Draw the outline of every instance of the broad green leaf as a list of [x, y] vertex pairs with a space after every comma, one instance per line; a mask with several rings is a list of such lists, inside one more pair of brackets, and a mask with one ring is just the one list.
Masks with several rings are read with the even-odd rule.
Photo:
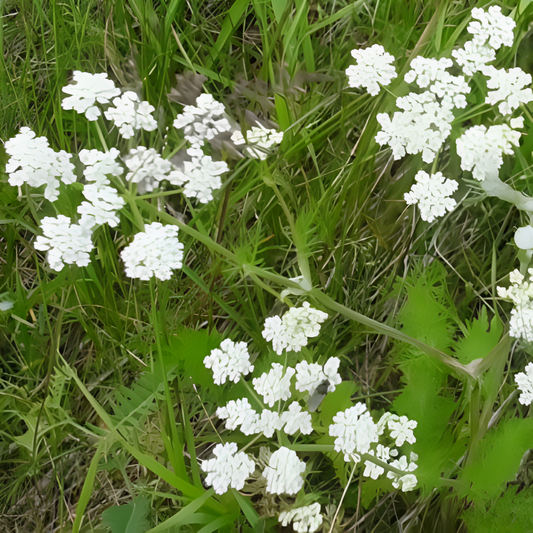
[[463, 483], [463, 495], [469, 494], [471, 498], [481, 499], [492, 498], [498, 495], [502, 488], [504, 483], [514, 480], [524, 453], [531, 448], [533, 440], [533, 418], [519, 419], [514, 418], [499, 422], [498, 427], [486, 434], [474, 451], [475, 455], [471, 456], [468, 462], [458, 479]]
[[112, 533], [146, 533], [149, 528], [148, 516], [150, 509], [150, 503], [148, 499], [144, 497], [138, 497], [128, 504], [124, 505], [111, 507], [102, 513], [102, 520], [103, 524], [110, 528]]
[[357, 390], [357, 386], [354, 382], [348, 381], [344, 381], [336, 386], [335, 391], [328, 393], [322, 402], [319, 408], [319, 420], [324, 428], [328, 428], [332, 422], [333, 418], [339, 411], [343, 411], [353, 406], [351, 398]]

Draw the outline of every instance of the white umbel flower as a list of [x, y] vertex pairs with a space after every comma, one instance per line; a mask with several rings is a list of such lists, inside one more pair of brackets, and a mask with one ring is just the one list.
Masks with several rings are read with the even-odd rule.
[[226, 117], [224, 105], [214, 99], [212, 95], [204, 93], [197, 98], [196, 102], [196, 106], [188, 105], [184, 106], [183, 113], [177, 116], [173, 124], [175, 128], [184, 130], [185, 139], [192, 144], [201, 144], [205, 139], [210, 140], [219, 134], [231, 131], [231, 126]]
[[467, 104], [465, 95], [471, 91], [463, 76], [452, 76], [446, 69], [452, 66], [453, 62], [449, 59], [445, 58], [438, 60], [430, 58], [424, 58], [419, 56], [414, 59], [411, 64], [411, 69], [405, 76], [405, 81], [411, 83], [415, 81], [420, 88], [426, 88], [437, 96], [441, 101], [441, 105], [450, 108], [464, 108]]
[[417, 427], [417, 421], [409, 420], [408, 417], [404, 416], [391, 415], [388, 419], [387, 424], [390, 431], [390, 435], [392, 439], [395, 439], [395, 446], [400, 447], [406, 442], [412, 444], [417, 441], [412, 431]]
[[61, 271], [65, 264], [76, 264], [79, 266], [87, 266], [90, 262], [89, 254], [93, 247], [91, 239], [92, 232], [87, 227], [76, 224], [72, 224], [70, 219], [62, 214], [55, 218], [51, 217], [44, 217], [41, 221], [41, 227], [43, 235], [37, 237], [34, 245], [37, 250], [47, 251], [47, 259], [52, 269], [56, 271]]
[[472, 16], [475, 20], [468, 25], [467, 31], [472, 34], [474, 43], [481, 45], [487, 44], [495, 50], [497, 50], [503, 45], [511, 47], [514, 40], [513, 30], [517, 24], [511, 18], [503, 15], [499, 6], [492, 6], [486, 11], [480, 8], [476, 8], [472, 9]]
[[81, 217], [79, 223], [84, 226], [94, 229], [94, 225], [102, 225], [107, 223], [112, 227], [117, 227], [119, 220], [117, 213], [125, 204], [124, 199], [118, 195], [116, 189], [106, 185], [100, 185], [93, 183], [85, 186], [83, 190], [83, 194], [87, 200], [81, 203], [77, 210]]
[[220, 385], [225, 383], [228, 379], [236, 383], [240, 381], [241, 375], [246, 375], [253, 371], [254, 366], [250, 364], [250, 357], [246, 342], [235, 343], [229, 339], [225, 339], [218, 348], [211, 351], [210, 355], [205, 357], [203, 362], [206, 368], [212, 369], [215, 384]]
[[123, 167], [119, 164], [116, 160], [120, 153], [116, 148], [112, 148], [107, 152], [101, 152], [95, 149], [91, 150], [81, 150], [79, 154], [80, 161], [86, 166], [83, 173], [86, 180], [94, 183], [100, 186], [110, 184], [108, 177], [109, 175], [118, 176], [122, 175], [124, 171]]
[[494, 49], [486, 44], [479, 45], [473, 41], [467, 41], [462, 49], [454, 50], [453, 49], [452, 54], [459, 66], [461, 66], [464, 74], [468, 76], [472, 76], [477, 72], [482, 71], [485, 66], [491, 61], [495, 60], [496, 54]]
[[443, 99], [439, 102], [436, 93], [427, 90], [421, 94], [411, 93], [404, 97], [397, 99], [396, 104], [402, 110], [393, 114], [392, 119], [386, 113], [380, 113], [376, 117], [382, 128], [374, 138], [381, 145], [388, 144], [391, 148], [395, 160], [405, 157], [406, 153], [414, 155], [420, 153], [424, 162], [430, 163], [435, 159], [436, 155], [451, 132], [451, 124], [454, 118], [452, 111], [453, 107], [448, 100]]
[[302, 411], [302, 409], [298, 402], [292, 402], [289, 408], [289, 410], [282, 413], [280, 419], [285, 433], [292, 435], [298, 431], [305, 435], [309, 435], [313, 430], [311, 422], [311, 415], [306, 411]]
[[290, 390], [291, 379], [295, 372], [295, 369], [290, 367], [286, 369], [285, 373], [282, 365], [274, 362], [271, 369], [268, 373], [264, 373], [258, 378], [253, 378], [253, 385], [256, 392], [262, 396], [265, 403], [271, 408], [277, 401], [289, 399], [291, 395]]
[[461, 159], [461, 168], [466, 171], [472, 171], [473, 177], [480, 181], [487, 179], [493, 179], [498, 177], [499, 169], [503, 164], [503, 154], [513, 155], [513, 146], [518, 146], [521, 134], [504, 124], [489, 127], [488, 129], [482, 125], [474, 126], [466, 130], [461, 137], [458, 138], [456, 143], [457, 153]]
[[379, 439], [378, 429], [365, 405], [360, 402], [344, 411], [338, 412], [333, 419], [334, 423], [329, 426], [329, 435], [337, 437], [334, 443], [335, 450], [344, 453], [344, 457], [345, 461], [353, 460], [356, 464], [361, 458], [359, 454], [368, 453], [373, 443], [377, 443]]
[[251, 406], [247, 398], [241, 398], [243, 399], [232, 400], [228, 402], [226, 406], [218, 408], [216, 412], [218, 418], [226, 421], [225, 425], [228, 430], [235, 430], [240, 426], [242, 432], [246, 435], [255, 434], [258, 420], [258, 416], [256, 412]]
[[355, 58], [358, 64], [349, 66], [346, 70], [346, 74], [349, 79], [349, 86], [354, 88], [363, 87], [373, 96], [377, 95], [380, 91], [380, 86], [386, 86], [390, 84], [392, 80], [398, 76], [392, 64], [395, 58], [390, 54], [386, 52], [383, 46], [377, 44], [362, 50], [353, 49], [350, 54]]
[[517, 269], [510, 273], [511, 286], [509, 288], [497, 287], [498, 296], [511, 300], [515, 306], [511, 312], [511, 317], [509, 325], [509, 333], [511, 337], [517, 338], [521, 338], [528, 342], [533, 342], [533, 269], [529, 268], [528, 271], [529, 277], [526, 279]]
[[519, 390], [522, 392], [519, 398], [519, 402], [524, 405], [530, 405], [533, 401], [533, 363], [529, 363], [525, 368], [525, 373], [517, 373], [514, 378]]
[[521, 105], [526, 104], [533, 100], [533, 92], [530, 86], [532, 82], [532, 78], [530, 74], [526, 73], [520, 68], [512, 68], [507, 71], [504, 69], [497, 69], [492, 66], [483, 68], [483, 74], [489, 78], [487, 81], [487, 87], [494, 90], [489, 91], [486, 98], [485, 103], [495, 106], [499, 101], [498, 110], [504, 115], [509, 115]]
[[283, 527], [287, 527], [292, 521], [293, 529], [298, 533], [312, 533], [318, 530], [318, 528], [323, 524], [323, 518], [320, 513], [321, 507], [319, 503], [314, 503], [308, 506], [301, 507], [280, 513], [279, 517], [279, 521]]
[[162, 180], [166, 179], [169, 172], [174, 169], [171, 162], [161, 157], [155, 149], [141, 146], [130, 150], [129, 154], [125, 159], [125, 163], [130, 172], [126, 176], [126, 180], [137, 184], [138, 192], [142, 194], [153, 191]]
[[267, 341], [271, 341], [274, 349], [278, 355], [282, 354], [284, 350], [299, 352], [308, 342], [308, 338], [317, 337], [320, 331], [320, 324], [325, 321], [328, 315], [321, 311], [311, 308], [309, 302], [304, 302], [303, 306], [299, 308], [293, 307], [281, 318], [277, 316], [266, 319], [262, 335]]
[[418, 481], [415, 475], [409, 473], [417, 469], [418, 465], [414, 462], [417, 458], [416, 454], [412, 453], [410, 462], [408, 462], [407, 457], [403, 456], [399, 459], [391, 462], [390, 466], [406, 472], [402, 475], [392, 471], [387, 472], [387, 477], [392, 480], [392, 484], [394, 488], [399, 488], [404, 492], [413, 490], [417, 486]]
[[243, 489], [246, 479], [255, 471], [255, 462], [246, 454], [238, 451], [236, 443], [227, 443], [223, 445], [219, 444], [212, 450], [215, 458], [203, 461], [201, 464], [201, 469], [208, 474], [205, 481], [206, 485], [212, 486], [217, 494], [223, 494], [227, 491], [229, 487], [239, 490]]
[[459, 187], [456, 181], [444, 178], [441, 172], [430, 175], [423, 171], [419, 171], [415, 177], [415, 182], [409, 192], [404, 195], [404, 199], [408, 205], [413, 205], [418, 204], [422, 219], [431, 223], [436, 218], [444, 215], [448, 211], [452, 211], [456, 205], [456, 201], [451, 196], [454, 191]]
[[509, 324], [509, 335], [514, 338], [521, 338], [528, 342], [533, 342], [533, 305], [530, 303], [529, 305], [516, 307], [511, 312], [511, 316]]
[[103, 73], [91, 74], [78, 71], [74, 71], [72, 80], [76, 83], [63, 87], [63, 92], [72, 96], [63, 99], [61, 105], [63, 109], [68, 110], [72, 109], [81, 114], [85, 113], [86, 118], [90, 121], [95, 121], [101, 114], [100, 109], [94, 103], [107, 104], [114, 97], [120, 95], [120, 89], [116, 88], [112, 80], [107, 79], [107, 74]]
[[108, 108], [104, 113], [107, 119], [114, 122], [119, 129], [121, 136], [127, 139], [131, 138], [137, 130], [143, 129], [147, 131], [154, 131], [157, 127], [157, 123], [152, 115], [155, 108], [146, 101], [141, 102], [137, 94], [132, 91], [127, 91], [120, 97], [113, 100], [114, 107]]
[[509, 288], [497, 287], [497, 292], [500, 297], [508, 299], [514, 303], [516, 307], [527, 306], [533, 299], [533, 269], [528, 269], [529, 276], [527, 279], [516, 269], [509, 274], [511, 285]]
[[64, 151], [56, 152], [49, 146], [48, 140], [44, 137], [39, 137], [29, 128], [23, 127], [16, 136], [5, 142], [5, 151], [10, 157], [6, 165], [6, 172], [9, 176], [9, 184], [13, 186], [20, 186], [25, 183], [32, 187], [46, 186], [44, 193], [46, 199], [53, 202], [59, 197], [58, 188], [60, 180], [66, 184], [70, 184], [77, 180], [73, 172], [74, 166], [70, 161], [71, 155]]
[[[375, 480], [384, 473], [384, 468], [370, 460], [366, 460], [364, 464], [365, 464], [365, 469], [363, 473], [363, 476], [371, 478]], [[386, 463], [390, 460], [391, 454], [390, 448], [386, 447], [381, 444], [377, 444], [375, 452], [373, 449], [369, 450], [368, 454], [374, 456], [378, 459]]]
[[338, 373], [338, 368], [340, 364], [340, 358], [333, 357], [328, 360], [324, 366], [315, 363], [310, 364], [304, 360], [296, 365], [296, 389], [301, 392], [308, 391], [311, 397], [322, 383], [327, 383], [327, 392], [332, 392], [336, 389], [336, 385], [340, 384], [342, 379]]
[[247, 132], [246, 140], [241, 132], [237, 131], [232, 134], [231, 138], [235, 145], [246, 145], [243, 152], [250, 157], [262, 160], [265, 160], [269, 154], [269, 152], [273, 147], [281, 142], [283, 138], [283, 132], [279, 132], [274, 129], [268, 129], [260, 124], [253, 127]]
[[177, 238], [178, 230], [177, 226], [164, 226], [160, 223], [155, 222], [146, 226], [144, 232], [136, 234], [132, 243], [121, 252], [121, 257], [125, 265], [126, 273], [129, 277], [147, 280], [154, 276], [162, 280], [168, 280], [172, 275], [172, 270], [181, 268], [183, 257], [183, 245]]
[[431, 58], [426, 58], [419, 56], [414, 58], [410, 65], [411, 70], [405, 75], [404, 80], [408, 83], [416, 82], [420, 88], [426, 88], [431, 84], [437, 81], [442, 81], [446, 79], [449, 74], [446, 69], [452, 66], [453, 62], [449, 59], [443, 58], [439, 60]]
[[262, 474], [267, 480], [266, 492], [273, 494], [286, 494], [293, 495], [297, 493], [303, 485], [303, 479], [302, 474], [305, 472], [306, 466], [304, 462], [299, 460], [296, 452], [285, 447], [281, 447], [271, 455], [269, 462]]
[[254, 434], [263, 433], [265, 437], [270, 438], [273, 436], [274, 432], [282, 429], [283, 423], [279, 414], [276, 412], [271, 411], [265, 408], [257, 418], [255, 426], [251, 432]]
[[183, 162], [183, 170], [176, 169], [172, 170], [166, 179], [173, 185], [180, 186], [184, 186], [183, 194], [187, 197], [192, 198], [196, 198], [202, 203], [207, 203], [213, 199], [213, 192], [219, 189], [222, 185], [221, 174], [229, 171], [228, 165], [222, 161], [215, 161], [209, 156], [204, 154], [200, 146], [194, 145], [186, 151], [192, 160]]

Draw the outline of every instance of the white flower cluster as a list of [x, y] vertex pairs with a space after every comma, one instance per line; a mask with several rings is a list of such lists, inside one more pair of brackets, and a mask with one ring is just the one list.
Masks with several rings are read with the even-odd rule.
[[467, 104], [465, 95], [469, 93], [471, 90], [463, 76], [452, 76], [446, 69], [453, 66], [452, 60], [445, 58], [438, 60], [429, 58], [417, 57], [411, 63], [411, 70], [405, 75], [404, 80], [408, 83], [416, 82], [420, 88], [429, 88], [429, 91], [441, 99], [441, 105], [449, 109], [456, 108], [465, 108]]
[[263, 373], [260, 377], [253, 380], [254, 390], [263, 397], [263, 401], [271, 408], [277, 401], [290, 399], [291, 394], [290, 389], [291, 379], [295, 372], [294, 368], [288, 367], [284, 373], [283, 365], [273, 362], [271, 370], [267, 373]]
[[79, 224], [93, 230], [95, 227], [106, 223], [113, 227], [117, 226], [119, 222], [117, 211], [121, 209], [125, 204], [124, 198], [118, 196], [116, 189], [107, 185], [101, 185], [95, 183], [86, 185], [83, 190], [83, 194], [87, 201], [83, 201], [77, 210], [81, 216]]
[[197, 98], [196, 102], [196, 106], [188, 105], [184, 106], [183, 113], [177, 116], [173, 124], [175, 128], [184, 130], [185, 139], [192, 144], [201, 144], [205, 139], [210, 140], [221, 133], [231, 131], [231, 125], [226, 117], [224, 105], [216, 101], [211, 94], [204, 93]]
[[268, 465], [262, 473], [267, 481], [266, 492], [274, 494], [286, 494], [293, 495], [297, 493], [303, 485], [303, 479], [302, 474], [305, 472], [306, 466], [304, 462], [299, 460], [296, 452], [285, 447], [281, 447], [271, 455]]
[[6, 172], [9, 176], [9, 184], [13, 186], [19, 186], [26, 183], [32, 187], [46, 186], [44, 193], [45, 198], [50, 201], [55, 201], [59, 197], [58, 188], [60, 179], [64, 184], [70, 184], [77, 180], [74, 171], [74, 166], [70, 161], [71, 155], [64, 151], [56, 152], [49, 146], [48, 140], [44, 137], [39, 137], [29, 128], [23, 127], [16, 136], [6, 141], [5, 146], [6, 153], [10, 156], [6, 166]]
[[132, 243], [122, 250], [121, 257], [125, 264], [126, 274], [130, 277], [148, 281], [153, 275], [162, 280], [169, 280], [172, 274], [172, 270], [181, 268], [183, 257], [183, 244], [177, 239], [178, 228], [174, 226], [164, 226], [160, 223], [155, 222], [146, 226], [144, 232], [136, 234]]
[[282, 354], [284, 350], [299, 352], [301, 348], [307, 345], [309, 338], [318, 336], [320, 329], [320, 324], [325, 321], [328, 315], [321, 311], [311, 308], [309, 302], [304, 302], [303, 306], [299, 308], [293, 307], [281, 318], [278, 316], [271, 317], [266, 319], [262, 335], [267, 341], [272, 341], [273, 349], [278, 355]]
[[355, 405], [342, 412], [336, 414], [333, 419], [334, 423], [329, 426], [329, 435], [336, 437], [334, 445], [336, 451], [344, 453], [344, 458], [346, 462], [352, 460], [356, 463], [361, 460], [360, 454], [368, 453], [373, 443], [377, 443], [379, 439], [378, 428], [374, 422], [370, 413], [364, 404], [359, 402]]
[[496, 56], [495, 50], [487, 45], [481, 45], [477, 44], [473, 41], [467, 41], [462, 49], [452, 50], [452, 55], [455, 59], [457, 63], [462, 69], [463, 73], [468, 76], [472, 76], [477, 72], [482, 71], [486, 64], [494, 60]]
[[301, 392], [307, 391], [311, 397], [322, 384], [327, 384], [327, 392], [332, 392], [336, 389], [336, 385], [340, 384], [342, 380], [338, 371], [340, 363], [340, 359], [336, 357], [331, 357], [323, 366], [316, 363], [310, 363], [303, 361], [296, 365], [296, 389]]
[[222, 161], [215, 161], [209, 156], [204, 154], [199, 145], [194, 145], [187, 150], [187, 154], [191, 157], [191, 161], [185, 161], [183, 171], [176, 169], [172, 170], [167, 178], [172, 185], [184, 186], [183, 194], [187, 197], [196, 198], [202, 203], [207, 203], [213, 199], [213, 191], [218, 190], [222, 185], [220, 175], [229, 171], [228, 165]]
[[[233, 430], [240, 426], [242, 432], [246, 435], [255, 434], [258, 416], [257, 413], [252, 407], [247, 398], [241, 398], [243, 399], [232, 400], [224, 407], [219, 407], [216, 412], [218, 418], [226, 421], [225, 425], [228, 430]], [[273, 433], [276, 428], [272, 428], [272, 435]]]
[[110, 186], [108, 175], [120, 176], [123, 172], [123, 168], [115, 161], [120, 152], [113, 147], [109, 152], [104, 153], [97, 150], [82, 150], [79, 155], [81, 161], [85, 166], [84, 175], [89, 184], [85, 185], [83, 192], [86, 200], [76, 209], [81, 216], [79, 223], [93, 230], [98, 226], [107, 223], [114, 228], [120, 222], [117, 213], [125, 204], [124, 199], [118, 196], [117, 190]]
[[507, 71], [504, 69], [497, 69], [490, 65], [483, 70], [483, 74], [489, 78], [487, 81], [487, 87], [494, 90], [488, 92], [485, 102], [488, 104], [495, 105], [499, 103], [498, 110], [504, 115], [510, 115], [522, 104], [526, 104], [533, 100], [533, 92], [530, 86], [532, 82], [532, 77], [519, 68], [512, 68]]
[[212, 350], [209, 356], [206, 356], [203, 361], [206, 368], [212, 369], [214, 378], [214, 383], [218, 385], [224, 384], [228, 379], [236, 383], [240, 381], [241, 375], [246, 375], [253, 371], [254, 366], [250, 364], [250, 357], [246, 343], [244, 342], [235, 343], [228, 338], [221, 342], [220, 348]]
[[[399, 447], [416, 442], [413, 431], [418, 422], [386, 412], [376, 424], [365, 404], [358, 403], [352, 407], [336, 414], [329, 428], [329, 435], [334, 436], [334, 450], [344, 453], [344, 460], [357, 463], [364, 460], [364, 476], [376, 479], [387, 470], [394, 487], [406, 491], [414, 489], [418, 479], [412, 473], [417, 467], [411, 454], [411, 463], [406, 463], [406, 456], [396, 459], [400, 453], [391, 446]], [[288, 435], [301, 434], [308, 435], [313, 432], [312, 418], [310, 412], [303, 409], [298, 401], [293, 401], [285, 411], [280, 403], [277, 412], [265, 408], [257, 412], [246, 397], [229, 402], [216, 410], [217, 417], [225, 422], [225, 428], [231, 431], [238, 429], [245, 435], [261, 434], [269, 439], [277, 432], [283, 431]], [[324, 393], [333, 391], [341, 381], [338, 371], [340, 359], [333, 356], [323, 365], [301, 361], [293, 369], [274, 362], [269, 371], [252, 380], [255, 391], [260, 395], [267, 406], [272, 407], [278, 402], [288, 401], [291, 396], [291, 379], [296, 373], [296, 389], [301, 392], [309, 392], [312, 396], [320, 387], [325, 388]], [[306, 467], [294, 451], [283, 446], [270, 456], [268, 463], [262, 474], [267, 484], [266, 493], [295, 495], [303, 487], [303, 477]], [[228, 376], [235, 381], [239, 381], [241, 375], [252, 371], [244, 342], [238, 348], [232, 341], [226, 340], [219, 350], [214, 350], [203, 360], [207, 367], [213, 369], [216, 383], [224, 383]], [[314, 531], [321, 525], [320, 506], [315, 505], [286, 512], [279, 517], [284, 526], [293, 521], [295, 531]], [[307, 304], [296, 312], [287, 323], [291, 328], [301, 328], [301, 314], [312, 312]], [[313, 335], [318, 334], [319, 323], [328, 316], [323, 313], [313, 318]], [[307, 315], [305, 322], [310, 322]]]
[[[375, 457], [381, 461], [388, 463], [391, 458], [397, 456], [398, 454], [397, 450], [387, 447], [381, 444], [377, 444], [375, 451], [373, 448], [366, 453]], [[363, 477], [369, 477], [375, 480], [385, 472], [384, 468], [380, 465], [366, 459], [365, 463], [365, 469], [363, 473]]]
[[80, 161], [86, 166], [83, 172], [85, 178], [88, 182], [92, 182], [100, 186], [111, 185], [107, 176], [112, 175], [117, 177], [123, 174], [124, 169], [116, 160], [120, 153], [116, 148], [111, 148], [109, 152], [101, 152], [95, 149], [91, 150], [81, 150], [79, 154]]
[[391, 471], [387, 472], [387, 477], [392, 480], [392, 486], [405, 492], [413, 490], [419, 482], [414, 474], [410, 473], [417, 469], [415, 461], [419, 458], [415, 453], [411, 453], [409, 463], [406, 456], [402, 456], [401, 458], [390, 462], [390, 466], [398, 469], [402, 471], [402, 474]]
[[480, 181], [487, 179], [494, 179], [498, 177], [498, 172], [503, 163], [502, 154], [513, 154], [513, 146], [518, 146], [521, 133], [511, 129], [510, 127], [504, 124], [491, 126], [487, 129], [484, 125], [473, 126], [465, 131], [456, 141], [457, 153], [461, 159], [461, 168], [466, 171], [472, 171], [473, 177]]
[[[405, 457], [389, 462], [390, 458], [398, 456], [398, 451], [379, 443], [380, 437], [388, 428], [389, 438], [394, 441], [394, 446], [401, 447], [406, 442], [412, 444], [416, 441], [413, 432], [418, 423], [403, 416], [399, 416], [389, 413], [385, 413], [376, 425], [373, 420], [365, 405], [359, 402], [356, 405], [342, 412], [336, 414], [329, 428], [329, 436], [335, 436], [335, 450], [343, 453], [346, 461], [352, 461], [357, 464], [360, 460], [363, 453], [377, 458], [393, 467], [407, 473], [403, 476], [390, 470], [386, 476], [393, 480], [393, 486], [404, 491], [412, 490], [417, 484], [416, 476], [410, 473], [418, 467], [414, 462], [404, 465]], [[364, 476], [376, 479], [384, 473], [384, 468], [368, 459], [365, 463]]]
[[127, 91], [120, 97], [113, 100], [114, 107], [108, 108], [104, 113], [107, 119], [114, 122], [117, 127], [119, 127], [119, 132], [124, 138], [129, 139], [134, 135], [135, 130], [143, 129], [147, 131], [154, 131], [157, 127], [157, 123], [151, 114], [156, 109], [146, 101], [141, 102], [137, 94], [132, 91]]
[[392, 119], [386, 113], [380, 113], [376, 117], [382, 128], [376, 135], [375, 140], [381, 145], [388, 144], [391, 148], [395, 160], [404, 157], [407, 153], [412, 155], [422, 153], [423, 162], [431, 163], [444, 142], [451, 132], [451, 124], [453, 117], [451, 106], [439, 104], [436, 94], [428, 90], [420, 94], [411, 93], [404, 97], [397, 99], [396, 105], [404, 111], [394, 113]]
[[502, 45], [508, 46], [512, 46], [514, 38], [513, 30], [516, 25], [512, 19], [503, 15], [499, 6], [491, 6], [488, 11], [478, 8], [472, 9], [472, 16], [475, 20], [468, 25], [467, 31], [473, 35], [472, 40], [466, 42], [463, 48], [452, 52], [453, 56], [461, 67], [466, 75], [471, 76], [475, 73], [483, 70], [487, 63], [495, 59], [495, 51], [499, 49]]
[[515, 381], [521, 393], [519, 398], [519, 402], [524, 405], [530, 405], [533, 401], [533, 363], [529, 363], [525, 368], [525, 373], [517, 373], [515, 376]]
[[528, 342], [533, 342], [533, 269], [528, 269], [529, 278], [527, 279], [517, 270], [512, 271], [509, 276], [512, 285], [507, 289], [502, 287], [497, 287], [498, 296], [511, 300], [515, 307], [511, 310], [510, 329], [509, 334], [515, 338], [521, 338]]
[[283, 430], [287, 435], [292, 435], [299, 431], [303, 434], [307, 435], [312, 433], [311, 416], [308, 412], [302, 410], [301, 406], [296, 402], [292, 402], [288, 410], [281, 413], [281, 415], [265, 408], [259, 415], [251, 406], [247, 398], [229, 401], [225, 407], [221, 407], [217, 409], [217, 415], [221, 420], [225, 420], [226, 429], [233, 430], [239, 427], [243, 434], [248, 435], [263, 433], [269, 439], [275, 432]]
[[429, 58], [417, 57], [411, 62], [411, 69], [405, 76], [405, 81], [409, 83], [416, 82], [419, 88], [427, 89], [420, 94], [412, 93], [397, 99], [396, 104], [402, 111], [393, 113], [392, 120], [386, 113], [377, 114], [377, 119], [383, 129], [374, 137], [380, 145], [388, 144], [392, 149], [394, 158], [398, 159], [408, 154], [422, 154], [422, 159], [427, 163], [432, 162], [451, 131], [451, 123], [454, 119], [453, 108], [463, 108], [467, 106], [466, 95], [471, 91], [463, 76], [453, 76], [446, 69], [453, 65], [452, 60], [444, 58], [439, 60]]
[[63, 215], [55, 217], [44, 217], [41, 221], [41, 228], [44, 234], [36, 238], [34, 247], [38, 250], [47, 251], [47, 259], [52, 269], [58, 271], [62, 270], [65, 264], [76, 264], [79, 266], [87, 266], [90, 261], [89, 254], [93, 247], [93, 244], [91, 239], [92, 233], [86, 226], [82, 226], [78, 224], [72, 224], [70, 219]]
[[141, 146], [130, 150], [128, 157], [125, 158], [125, 163], [129, 170], [126, 176], [126, 180], [137, 184], [137, 190], [142, 194], [153, 191], [162, 180], [167, 179], [169, 173], [173, 168], [172, 163], [159, 155], [155, 149]]
[[63, 109], [68, 110], [72, 109], [81, 114], [85, 113], [86, 118], [90, 121], [95, 121], [102, 113], [95, 103], [105, 104], [109, 103], [112, 98], [120, 95], [120, 89], [116, 88], [112, 80], [107, 79], [107, 73], [90, 74], [74, 70], [73, 77], [75, 84], [71, 84], [64, 87], [62, 91], [72, 96], [63, 99], [61, 105]]
[[279, 521], [283, 527], [287, 527], [292, 521], [293, 529], [298, 533], [312, 533], [318, 530], [318, 528], [323, 524], [323, 518], [320, 513], [321, 507], [319, 503], [314, 503], [308, 506], [296, 508], [280, 513], [279, 517]]
[[255, 471], [255, 462], [246, 454], [238, 451], [236, 443], [227, 443], [223, 445], [219, 444], [212, 450], [215, 458], [203, 461], [201, 465], [202, 470], [208, 474], [205, 481], [208, 486], [212, 486], [217, 494], [224, 494], [230, 487], [238, 490], [242, 489], [246, 480]]
[[458, 184], [455, 180], [445, 179], [441, 172], [430, 175], [423, 171], [419, 171], [415, 177], [415, 182], [408, 193], [403, 196], [408, 205], [413, 205], [418, 204], [422, 219], [428, 222], [434, 221], [436, 217], [443, 216], [448, 211], [452, 211], [457, 202], [450, 196], [458, 188]]
[[510, 47], [513, 44], [514, 38], [513, 30], [517, 24], [511, 18], [503, 15], [499, 6], [490, 6], [487, 12], [480, 8], [472, 8], [472, 17], [477, 20], [472, 22], [467, 26], [467, 31], [473, 35], [474, 44], [481, 45], [487, 44], [496, 51], [503, 45]]
[[380, 92], [380, 86], [386, 86], [390, 84], [392, 80], [398, 76], [392, 64], [395, 58], [384, 50], [383, 46], [377, 44], [363, 50], [359, 50], [355, 49], [351, 51], [351, 55], [357, 61], [357, 65], [352, 65], [347, 68], [345, 72], [349, 79], [349, 86], [355, 88], [364, 87], [370, 95], [375, 96]]
[[283, 139], [283, 132], [279, 132], [273, 129], [268, 129], [260, 124], [253, 127], [247, 132], [246, 140], [240, 131], [236, 131], [232, 134], [231, 138], [235, 145], [245, 145], [244, 152], [250, 157], [262, 160], [266, 159], [271, 148], [277, 144], [281, 143]]

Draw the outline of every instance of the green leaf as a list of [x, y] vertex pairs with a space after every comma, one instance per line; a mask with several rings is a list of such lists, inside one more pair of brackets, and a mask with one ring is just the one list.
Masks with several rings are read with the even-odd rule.
[[496, 429], [486, 434], [475, 450], [475, 455], [471, 454], [469, 461], [459, 477], [464, 486], [463, 493], [469, 493], [471, 497], [484, 499], [497, 496], [501, 490], [503, 484], [514, 479], [525, 452], [530, 449], [533, 438], [533, 418], [519, 419], [515, 418], [500, 422]]
[[440, 485], [441, 472], [451, 465], [452, 458], [462, 451], [454, 445], [448, 429], [448, 424], [451, 416], [456, 407], [454, 400], [443, 395], [442, 391], [446, 375], [425, 355], [402, 364], [406, 385], [403, 391], [394, 401], [394, 408], [399, 415], [406, 415], [411, 419], [416, 420], [418, 424], [414, 434], [417, 440], [412, 449], [419, 455], [417, 476], [421, 484], [430, 489]]
[[467, 334], [457, 342], [455, 349], [455, 353], [457, 357], [462, 364], [468, 364], [474, 360], [484, 358], [498, 343], [503, 332], [503, 323], [496, 317], [494, 317], [489, 328], [487, 313], [487, 309], [483, 307], [479, 317], [467, 325]]
[[113, 506], [102, 513], [102, 523], [111, 529], [111, 533], [146, 533], [150, 526], [147, 518], [150, 510], [150, 504], [148, 499], [144, 497], [138, 497], [128, 504], [119, 506]]
[[327, 394], [320, 406], [319, 420], [323, 427], [326, 428], [332, 423], [333, 418], [339, 411], [343, 411], [353, 406], [351, 398], [357, 390], [357, 386], [354, 382], [348, 381], [344, 381], [336, 386], [335, 391]]
[[215, 330], [211, 332], [204, 330], [195, 330], [183, 328], [170, 340], [168, 346], [165, 350], [165, 366], [169, 368], [178, 363], [183, 367], [185, 380], [184, 384], [191, 381], [195, 384], [211, 389], [216, 394], [220, 392], [220, 387], [214, 384], [212, 371], [206, 368], [203, 362], [205, 357], [209, 355], [212, 350], [219, 347], [224, 337]]
[[469, 533], [509, 533], [533, 531], [533, 492], [531, 488], [521, 491], [517, 494], [518, 486], [511, 486], [499, 497], [495, 500], [491, 500], [486, 502], [476, 502], [469, 507], [461, 517], [468, 527]]
[[407, 301], [399, 315], [399, 320], [403, 327], [403, 332], [440, 350], [446, 352], [452, 343], [455, 328], [454, 319], [454, 313], [455, 309], [450, 299], [446, 282], [447, 272], [440, 263], [434, 262], [425, 270], [408, 278], [396, 286], [407, 292]]

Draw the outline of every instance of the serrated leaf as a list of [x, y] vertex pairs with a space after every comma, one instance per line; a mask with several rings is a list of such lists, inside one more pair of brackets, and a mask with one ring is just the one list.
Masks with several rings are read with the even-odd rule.
[[478, 318], [467, 324], [467, 334], [456, 343], [455, 353], [461, 364], [467, 364], [477, 359], [484, 358], [498, 343], [503, 332], [503, 323], [495, 316], [492, 321], [489, 329], [487, 310], [484, 306]]
[[440, 485], [440, 474], [448, 466], [450, 461], [458, 452], [448, 431], [448, 423], [451, 416], [456, 407], [454, 400], [443, 395], [442, 391], [445, 375], [426, 355], [402, 364], [405, 376], [406, 385], [403, 391], [395, 400], [393, 404], [395, 411], [400, 415], [405, 415], [419, 423], [414, 431], [416, 442], [413, 446], [413, 450], [419, 455], [417, 476], [421, 484], [429, 489]]
[[[215, 330], [211, 332], [204, 330], [195, 330], [183, 328], [173, 337], [165, 351], [165, 364], [167, 368], [171, 367], [176, 364], [180, 364], [184, 372], [185, 385], [190, 382], [210, 390], [218, 397], [223, 389], [223, 388], [214, 384], [212, 371], [206, 368], [204, 364], [204, 358], [210, 354], [211, 350], [219, 347], [224, 337]], [[210, 400], [215, 400], [211, 395]]]
[[459, 478], [464, 486], [463, 492], [468, 492], [471, 497], [484, 499], [496, 496], [501, 490], [503, 484], [514, 479], [525, 452], [530, 448], [533, 441], [533, 418], [519, 419], [515, 418], [500, 422], [496, 429], [486, 434], [475, 450], [475, 455], [463, 470]]

